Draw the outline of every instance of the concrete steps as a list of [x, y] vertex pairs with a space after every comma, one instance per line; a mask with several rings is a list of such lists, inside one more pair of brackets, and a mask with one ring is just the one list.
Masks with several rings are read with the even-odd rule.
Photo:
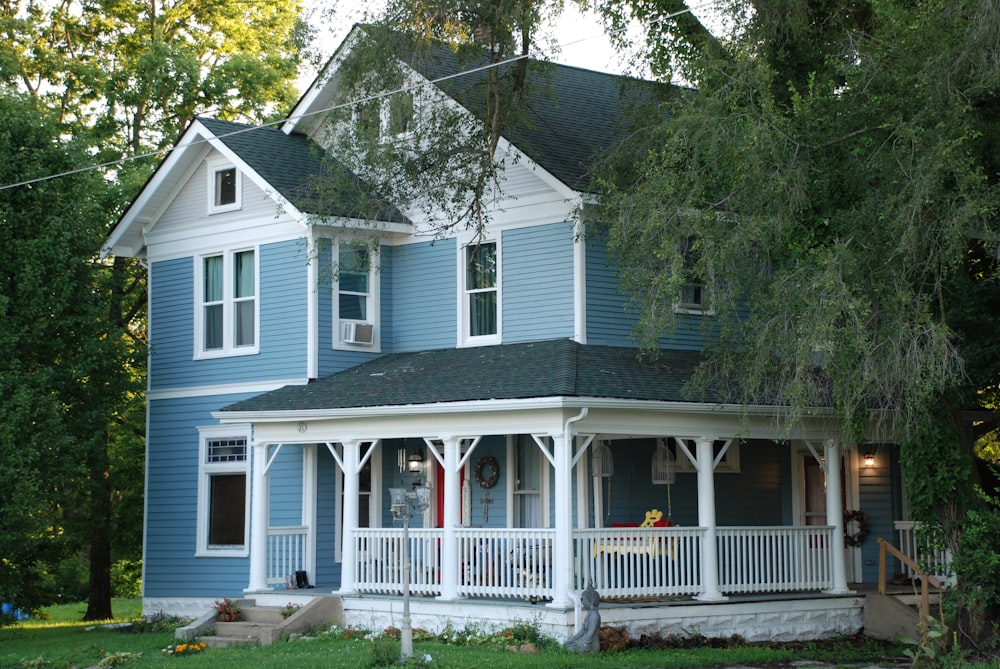
[[282, 615], [283, 606], [258, 606], [256, 599], [241, 599], [237, 601], [241, 609], [241, 621], [223, 622], [217, 620], [214, 611], [204, 616], [190, 625], [178, 629], [176, 635], [178, 639], [188, 641], [195, 640], [203, 642], [210, 647], [223, 647], [235, 645], [269, 645], [294, 632], [299, 632], [342, 623], [342, 605], [340, 597], [316, 597], [305, 603], [287, 618]]
[[[900, 635], [917, 639], [921, 638], [920, 620], [917, 596], [908, 594], [866, 594], [863, 612], [864, 635], [881, 640], [896, 641]], [[936, 618], [940, 616], [940, 597], [933, 593], [930, 598], [930, 615]]]

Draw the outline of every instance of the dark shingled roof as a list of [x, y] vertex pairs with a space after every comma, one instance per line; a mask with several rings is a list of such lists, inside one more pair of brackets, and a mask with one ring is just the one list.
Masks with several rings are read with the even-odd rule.
[[[504, 130], [505, 137], [538, 164], [574, 190], [586, 192], [590, 189], [590, 169], [596, 159], [606, 154], [623, 135], [630, 120], [643, 108], [646, 113], [665, 113], [656, 102], [666, 96], [674, 95], [683, 89], [654, 82], [548, 62], [529, 60], [525, 86], [524, 121]], [[438, 86], [479, 118], [484, 117], [486, 100], [486, 72], [482, 70], [440, 82]], [[450, 49], [432, 49], [430, 56], [409, 58], [408, 63], [431, 81], [486, 63], [460, 61]], [[509, 76], [516, 65], [509, 64], [502, 67], [503, 76]]]
[[[337, 169], [349, 174], [346, 167], [330, 158], [322, 147], [303, 135], [294, 133], [289, 135], [273, 127], [259, 127], [200, 116], [197, 120], [214, 134], [285, 198], [301, 211], [321, 215], [351, 217], [368, 217], [365, 208], [344, 198], [318, 198], [315, 180]], [[408, 222], [398, 210], [392, 209], [382, 213], [381, 219], [390, 222]]]
[[586, 397], [660, 401], [686, 401], [681, 391], [702, 358], [698, 351], [663, 350], [656, 361], [643, 360], [637, 348], [582, 345], [566, 338], [538, 342], [390, 354], [305, 385], [291, 385], [224, 407], [223, 412], [261, 412], [357, 408], [500, 399], [504, 400], [545, 397]]

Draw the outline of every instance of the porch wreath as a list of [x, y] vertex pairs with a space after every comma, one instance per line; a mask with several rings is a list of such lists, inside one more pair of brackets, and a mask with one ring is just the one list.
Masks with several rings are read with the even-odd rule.
[[869, 534], [869, 523], [867, 514], [860, 510], [845, 510], [843, 519], [844, 523], [844, 536], [845, 544], [849, 547], [856, 547], [861, 545]]
[[491, 488], [496, 485], [500, 472], [499, 464], [497, 458], [493, 456], [484, 456], [477, 460], [474, 472], [475, 478], [478, 485], [483, 488]]

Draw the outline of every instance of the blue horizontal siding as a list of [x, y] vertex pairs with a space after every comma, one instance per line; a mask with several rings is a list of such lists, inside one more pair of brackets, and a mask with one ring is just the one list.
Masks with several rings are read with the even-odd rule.
[[186, 387], [301, 377], [306, 374], [306, 342], [307, 256], [304, 239], [260, 246], [259, 255], [260, 289], [257, 296], [260, 301], [260, 339], [259, 354], [195, 360], [194, 305], [194, 259], [190, 257], [152, 263], [150, 270], [150, 355], [149, 376], [151, 389]]
[[[880, 536], [893, 544], [898, 545], [894, 521], [902, 518], [901, 513], [902, 499], [898, 476], [899, 469], [898, 446], [886, 445], [877, 449], [875, 464], [872, 468], [860, 467], [859, 472], [859, 491], [860, 509], [868, 515], [869, 533], [861, 548], [863, 581], [869, 583], [878, 581], [879, 550], [877, 541]], [[886, 578], [892, 578], [891, 572]]]
[[269, 524], [273, 526], [299, 526], [302, 521], [304, 500], [302, 498], [303, 468], [303, 446], [287, 444], [282, 446], [275, 457], [276, 446], [270, 448], [269, 458], [274, 458], [268, 471], [269, 487]]
[[456, 302], [457, 298], [456, 243], [454, 239], [397, 246], [393, 253], [392, 287], [393, 299], [392, 312], [393, 332], [392, 351], [406, 351], [455, 347], [457, 335]]
[[502, 340], [506, 343], [569, 337], [574, 336], [574, 225], [570, 221], [564, 223], [513, 229], [503, 232], [501, 240], [502, 270]]
[[[586, 303], [587, 343], [595, 345], [627, 346], [636, 344], [630, 333], [638, 322], [637, 306], [629, 303], [629, 296], [620, 291], [618, 275], [609, 263], [605, 238], [599, 235], [590, 235], [586, 242]], [[714, 317], [698, 315], [680, 315], [676, 331], [664, 333], [660, 339], [660, 346], [667, 349], [700, 350], [705, 346], [706, 332], [710, 335], [715, 323]]]
[[147, 509], [145, 526], [145, 576], [143, 586], [145, 597], [207, 597], [240, 596], [248, 581], [248, 561], [244, 558], [214, 557], [195, 557], [196, 546], [199, 437], [197, 427], [217, 424], [210, 413], [230, 403], [248, 398], [250, 394], [234, 394], [223, 396], [150, 401], [147, 466], [150, 473], [146, 490]]

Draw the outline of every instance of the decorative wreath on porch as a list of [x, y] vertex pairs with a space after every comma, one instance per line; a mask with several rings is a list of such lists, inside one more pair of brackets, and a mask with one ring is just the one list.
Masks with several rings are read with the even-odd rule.
[[483, 488], [491, 488], [496, 485], [500, 472], [499, 464], [497, 458], [492, 456], [484, 456], [477, 460], [474, 472], [475, 478], [478, 485]]
[[861, 545], [869, 534], [869, 523], [867, 514], [860, 510], [846, 510], [843, 517], [844, 523], [844, 536], [845, 544], [849, 547], [856, 547]]

